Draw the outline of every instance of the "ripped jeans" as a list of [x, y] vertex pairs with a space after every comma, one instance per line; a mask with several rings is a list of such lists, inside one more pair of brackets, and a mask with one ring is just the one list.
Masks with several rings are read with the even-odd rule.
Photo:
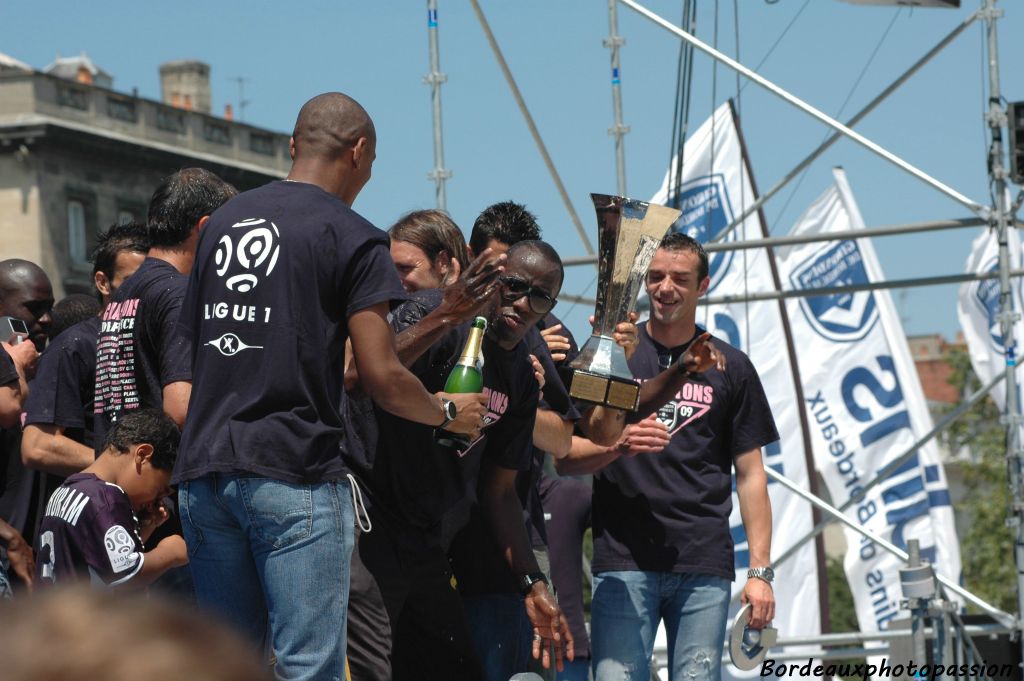
[[713, 575], [632, 571], [609, 571], [595, 574], [593, 585], [591, 647], [595, 681], [650, 681], [651, 675], [650, 664], [659, 620], [664, 619], [667, 638], [670, 681], [719, 681], [731, 586], [730, 581]]

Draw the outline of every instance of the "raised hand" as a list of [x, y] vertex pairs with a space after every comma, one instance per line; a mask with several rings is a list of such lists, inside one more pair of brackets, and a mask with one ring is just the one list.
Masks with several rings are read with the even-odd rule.
[[679, 363], [684, 370], [691, 372], [702, 373], [714, 368], [724, 372], [726, 366], [726, 357], [716, 349], [712, 341], [712, 337], [709, 332], [705, 332], [695, 339], [679, 359]]
[[556, 362], [564, 361], [567, 356], [566, 352], [572, 349], [568, 337], [559, 333], [563, 328], [563, 324], [557, 324], [544, 329], [540, 333], [546, 343], [553, 360]]
[[442, 302], [438, 310], [456, 325], [471, 320], [486, 309], [497, 289], [497, 278], [504, 270], [504, 264], [508, 257], [504, 254], [495, 256], [491, 248], [487, 248], [464, 271], [458, 280], [444, 288]]

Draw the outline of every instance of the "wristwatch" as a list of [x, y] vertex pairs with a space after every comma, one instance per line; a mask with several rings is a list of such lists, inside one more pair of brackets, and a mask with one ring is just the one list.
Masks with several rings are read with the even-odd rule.
[[747, 574], [748, 579], [753, 578], [761, 579], [771, 585], [774, 579], [775, 574], [773, 568], [769, 566], [748, 569]]
[[444, 429], [449, 424], [457, 418], [457, 409], [455, 403], [447, 398], [440, 398], [442, 410], [444, 417], [443, 422], [436, 427], [439, 429]]
[[532, 589], [533, 585], [538, 582], [543, 582], [548, 585], [548, 580], [544, 574], [540, 572], [519, 575], [519, 585], [523, 596], [528, 595]]

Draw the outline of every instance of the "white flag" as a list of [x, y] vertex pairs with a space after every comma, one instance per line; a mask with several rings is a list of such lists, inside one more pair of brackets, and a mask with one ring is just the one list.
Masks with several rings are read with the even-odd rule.
[[[786, 349], [780, 306], [777, 301], [707, 306], [698, 311], [698, 322], [715, 335], [748, 354], [762, 381], [781, 437], [780, 442], [764, 448], [764, 463], [807, 488], [809, 483], [794, 375]], [[675, 226], [703, 243], [716, 237], [756, 199], [743, 158], [742, 146], [729, 103], [724, 104], [690, 137], [685, 146], [683, 176], [679, 197], [669, 195], [669, 176], [651, 202], [675, 206], [684, 211]], [[806, 542], [795, 555], [777, 568], [774, 590], [777, 604], [775, 624], [780, 636], [816, 635], [820, 633], [820, 606], [818, 596], [818, 568], [814, 541]], [[709, 274], [711, 281], [708, 296], [775, 290], [767, 253], [763, 249], [710, 253]], [[772, 559], [777, 557], [813, 528], [811, 505], [782, 486], [770, 481], [769, 488], [773, 516]], [[730, 523], [735, 546], [736, 580], [733, 587], [734, 605], [730, 613], [730, 624], [737, 610], [738, 595], [746, 581], [749, 553], [735, 493]], [[764, 238], [765, 234], [756, 211], [727, 237], [728, 241]], [[758, 670], [743, 673], [727, 664], [722, 673], [724, 677], [755, 678]]]
[[[1008, 361], [1016, 361], [1024, 327], [1024, 320], [1019, 319], [1014, 323], [1013, 336], [1015, 340], [1008, 359], [1005, 353], [1001, 327], [998, 317], [1000, 310], [1000, 283], [998, 277], [965, 283], [960, 287], [958, 299], [958, 315], [967, 345], [972, 366], [982, 384], [986, 384], [1003, 371]], [[995, 229], [984, 229], [974, 241], [966, 266], [966, 273], [985, 274], [998, 271], [998, 239]], [[1021, 248], [1020, 237], [1015, 227], [1007, 230], [1010, 269], [1018, 269], [1021, 265]], [[1011, 298], [1014, 312], [1019, 314], [1024, 307], [1021, 303], [1021, 281], [1014, 277], [1011, 281]], [[1005, 408], [1005, 386], [1001, 383], [996, 385], [990, 393], [1000, 410]]]
[[[933, 426], [896, 310], [886, 290], [837, 293], [789, 300], [788, 309], [795, 337], [801, 338], [799, 360], [816, 464], [828, 487], [834, 505], [840, 506], [872, 480], [878, 471], [906, 451]], [[941, 573], [955, 582], [960, 578], [960, 559], [946, 479], [934, 441], [929, 442], [846, 513], [905, 551], [908, 538], [919, 539], [923, 555]], [[779, 259], [785, 285], [794, 289], [849, 286], [884, 280], [869, 238], [806, 244], [789, 248]], [[862, 632], [884, 630], [893, 618], [907, 615], [898, 608], [902, 595], [898, 572], [903, 562], [845, 527], [848, 550], [844, 563]], [[803, 235], [865, 228], [842, 169], [834, 170], [835, 183], [802, 216], [791, 233]]]

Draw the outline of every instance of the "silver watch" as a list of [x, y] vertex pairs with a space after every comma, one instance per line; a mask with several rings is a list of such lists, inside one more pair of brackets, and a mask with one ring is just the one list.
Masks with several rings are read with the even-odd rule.
[[758, 578], [772, 585], [775, 574], [773, 568], [769, 566], [765, 567], [750, 568], [747, 572], [747, 578]]

